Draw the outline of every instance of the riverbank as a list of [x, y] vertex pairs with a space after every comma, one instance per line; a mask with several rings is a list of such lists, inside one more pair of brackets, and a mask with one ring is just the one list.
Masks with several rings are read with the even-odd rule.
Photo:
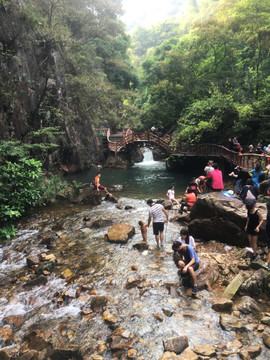
[[[240, 249], [213, 241], [204, 243], [197, 239], [197, 250], [201, 261], [211, 260], [217, 263], [219, 279], [211, 288], [200, 290], [200, 299], [192, 299], [184, 287], [180, 286], [172, 256], [171, 245], [178, 237], [181, 226], [178, 222], [169, 223], [165, 250], [157, 251], [151, 229], [148, 230], [149, 249], [141, 253], [132, 246], [142, 240], [137, 223], [140, 219], [146, 220], [149, 209], [144, 201], [122, 197], [122, 208], [118, 209], [115, 204], [103, 201], [99, 206], [66, 205], [42, 209], [29, 219], [24, 219], [20, 222], [18, 235], [11, 240], [1, 243], [0, 252], [1, 261], [0, 272], [1, 295], [0, 302], [1, 311], [0, 328], [2, 355], [7, 359], [28, 359], [49, 357], [53, 359], [140, 359], [149, 360], [161, 358], [168, 347], [168, 339], [184, 336], [188, 339], [188, 348], [198, 357], [209, 358], [209, 350], [215, 358], [239, 359], [246, 353], [256, 355], [260, 359], [267, 359], [268, 350], [265, 344], [269, 327], [266, 323], [270, 311], [268, 298], [263, 294], [255, 295], [256, 311], [247, 312], [246, 308], [240, 309], [236, 298], [232, 309], [220, 312], [212, 309], [213, 304], [220, 298], [229, 282], [243, 270], [251, 275], [256, 269], [250, 269], [247, 263], [243, 269], [245, 256]], [[135, 235], [124, 245], [108, 243], [104, 237], [112, 224], [121, 221], [135, 227]], [[125, 210], [126, 205], [130, 206], [129, 210]]]

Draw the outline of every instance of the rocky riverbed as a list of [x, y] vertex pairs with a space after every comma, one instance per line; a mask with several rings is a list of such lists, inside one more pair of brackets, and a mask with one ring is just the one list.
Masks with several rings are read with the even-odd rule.
[[[264, 360], [269, 358], [270, 336], [269, 272], [262, 268], [260, 264], [251, 266], [249, 252], [245, 249], [212, 240], [204, 242], [197, 238], [197, 252], [201, 261], [199, 299], [192, 299], [189, 289], [182, 286], [178, 278], [171, 248], [172, 241], [177, 240], [182, 223], [176, 220], [169, 223], [167, 231], [167, 241], [163, 250], [156, 249], [152, 229], [148, 230], [148, 247], [140, 246], [141, 236], [138, 227], [138, 220], [147, 220], [148, 208], [144, 201], [122, 198], [120, 205], [104, 201], [97, 206], [75, 205], [56, 206], [38, 211], [31, 218], [22, 220], [18, 225], [19, 233], [11, 240], [1, 243], [0, 252], [0, 310], [0, 359], [90, 359], [142, 359], [246, 359], [255, 358]], [[126, 236], [123, 242], [112, 242], [109, 235], [112, 225], [121, 223], [126, 224]], [[265, 249], [260, 247], [261, 257], [265, 257]], [[173, 211], [170, 218], [177, 214]]]

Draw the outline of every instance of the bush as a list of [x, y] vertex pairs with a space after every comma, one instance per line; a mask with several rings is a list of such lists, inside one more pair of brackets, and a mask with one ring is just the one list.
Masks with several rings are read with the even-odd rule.
[[14, 220], [22, 215], [29, 208], [36, 205], [41, 201], [42, 183], [42, 177], [41, 162], [34, 159], [21, 159], [17, 162], [12, 162], [8, 161], [3, 165], [0, 166], [0, 239], [10, 238], [15, 232], [13, 225]]

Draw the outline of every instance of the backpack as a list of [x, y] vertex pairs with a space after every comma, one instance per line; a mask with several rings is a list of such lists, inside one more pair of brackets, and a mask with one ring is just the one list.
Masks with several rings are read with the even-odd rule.
[[250, 190], [247, 191], [246, 200], [255, 200], [256, 198], [255, 197]]

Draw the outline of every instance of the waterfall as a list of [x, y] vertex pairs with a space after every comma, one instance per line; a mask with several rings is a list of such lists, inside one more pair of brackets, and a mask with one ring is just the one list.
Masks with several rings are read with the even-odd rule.
[[146, 148], [144, 149], [143, 158], [143, 162], [153, 162], [154, 160], [153, 156], [153, 152], [148, 148]]

